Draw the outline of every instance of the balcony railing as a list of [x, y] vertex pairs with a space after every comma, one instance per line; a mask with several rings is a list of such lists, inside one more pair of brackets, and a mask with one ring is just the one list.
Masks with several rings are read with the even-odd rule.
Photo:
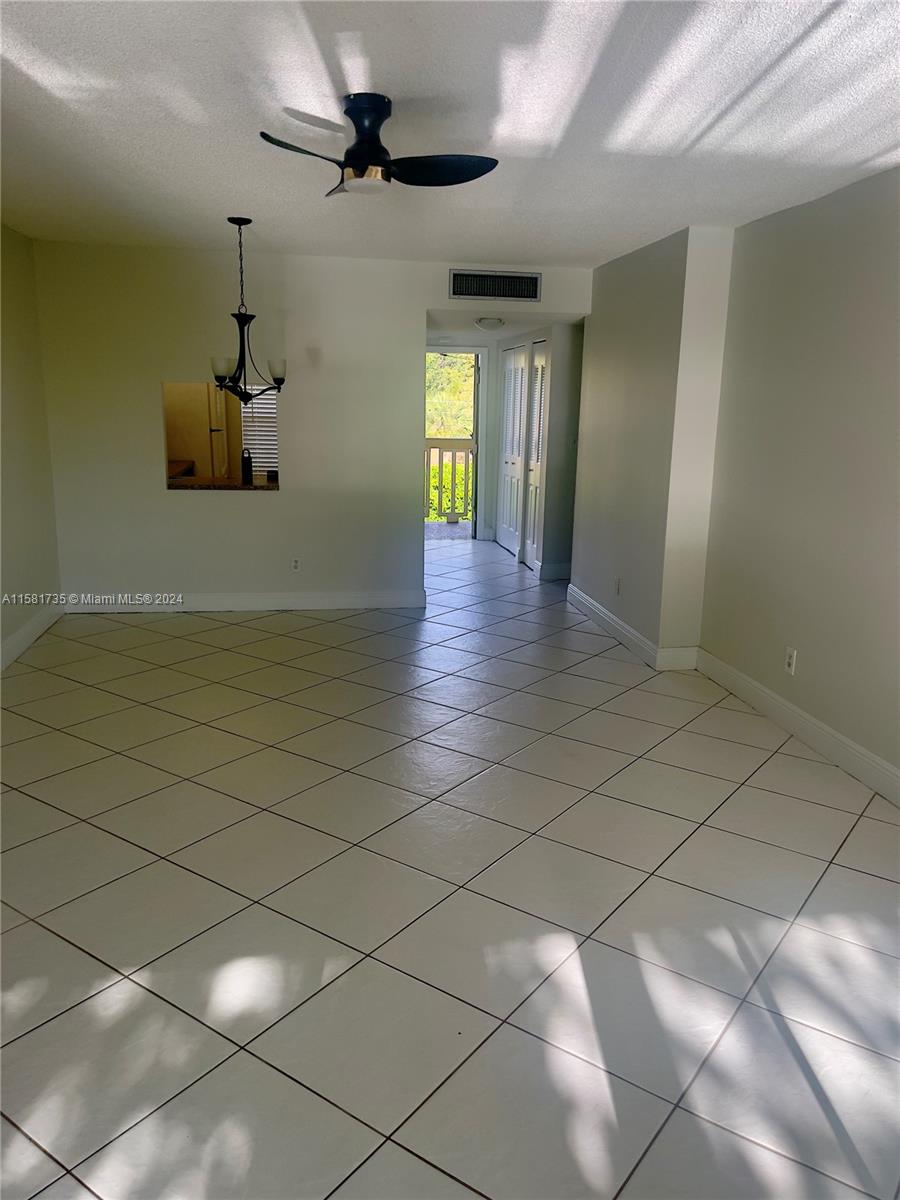
[[426, 520], [446, 520], [449, 524], [470, 518], [472, 513], [474, 438], [425, 438], [424, 512]]

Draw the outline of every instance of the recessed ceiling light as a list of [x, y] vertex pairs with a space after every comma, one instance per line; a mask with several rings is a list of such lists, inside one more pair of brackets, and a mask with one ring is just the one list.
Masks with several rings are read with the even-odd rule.
[[498, 317], [482, 317], [475, 319], [475, 325], [481, 329], [487, 331], [499, 329], [505, 325], [505, 321]]

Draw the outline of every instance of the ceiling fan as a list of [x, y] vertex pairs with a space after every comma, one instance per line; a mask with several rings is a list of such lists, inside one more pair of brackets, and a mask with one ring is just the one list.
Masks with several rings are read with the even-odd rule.
[[373, 93], [355, 93], [344, 97], [344, 112], [354, 126], [357, 138], [346, 150], [342, 160], [299, 147], [265, 132], [260, 133], [261, 138], [273, 145], [301, 154], [322, 159], [336, 165], [341, 171], [341, 180], [326, 196], [347, 192], [377, 192], [393, 180], [411, 186], [437, 187], [465, 183], [485, 175], [499, 165], [494, 157], [454, 154], [417, 156], [392, 159], [380, 138], [381, 126], [391, 116], [392, 104], [388, 97]]

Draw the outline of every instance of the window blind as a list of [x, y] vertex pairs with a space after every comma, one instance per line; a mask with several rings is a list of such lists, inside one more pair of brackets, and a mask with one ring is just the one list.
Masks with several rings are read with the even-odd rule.
[[243, 448], [248, 449], [252, 457], [254, 471], [264, 471], [278, 468], [277, 405], [277, 393], [264, 396], [257, 395], [241, 410]]

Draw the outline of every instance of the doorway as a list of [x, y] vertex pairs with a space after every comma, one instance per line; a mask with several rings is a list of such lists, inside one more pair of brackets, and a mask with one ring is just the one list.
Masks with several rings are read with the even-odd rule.
[[568, 579], [570, 571], [580, 396], [583, 328], [580, 323], [557, 322], [499, 346], [499, 376], [495, 386], [500, 408], [500, 439], [498, 459], [496, 541], [542, 580]]
[[428, 350], [425, 356], [424, 503], [425, 542], [473, 538], [476, 532], [476, 446], [478, 421], [479, 357], [477, 352], [452, 350], [444, 351]]

